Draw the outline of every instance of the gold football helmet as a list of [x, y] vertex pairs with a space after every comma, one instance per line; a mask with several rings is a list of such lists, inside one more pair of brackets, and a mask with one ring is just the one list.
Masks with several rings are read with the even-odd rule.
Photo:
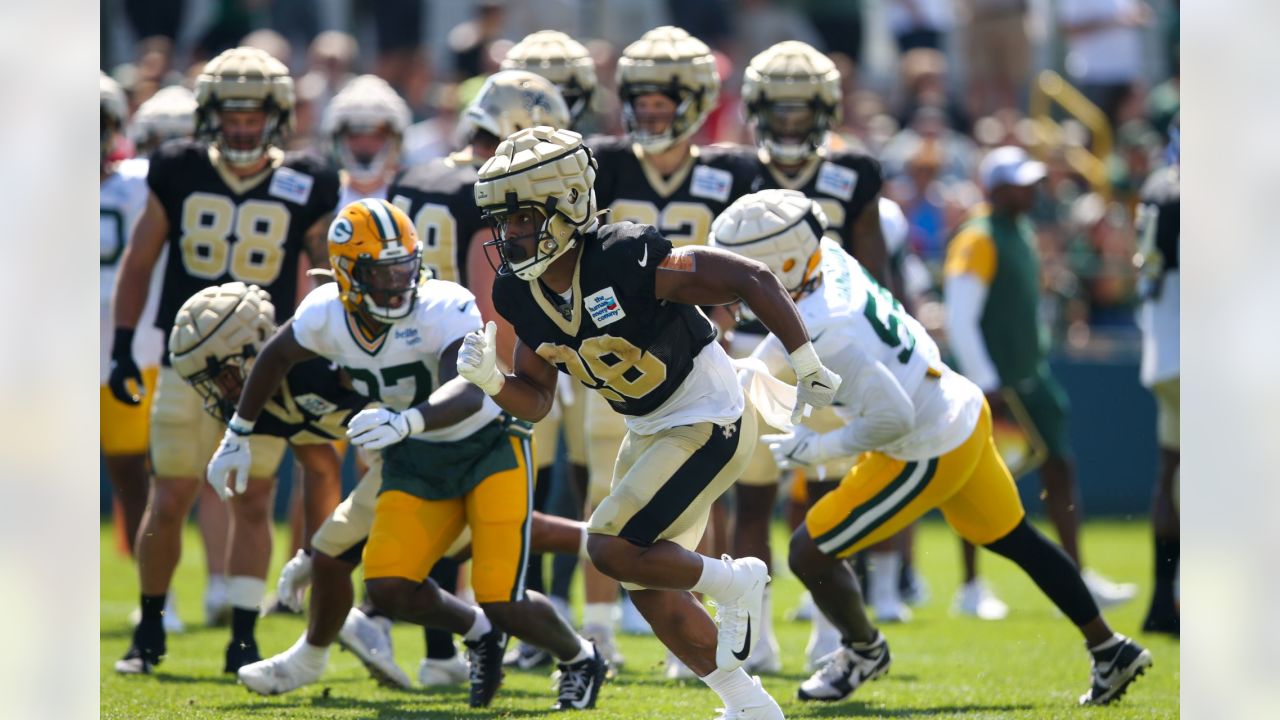
[[570, 123], [569, 109], [556, 86], [545, 77], [522, 70], [502, 70], [488, 77], [474, 99], [463, 112], [459, 122], [459, 133], [468, 142], [478, 130], [483, 130], [501, 141], [520, 130], [540, 126], [567, 128]]
[[[662, 26], [647, 32], [638, 40], [626, 47], [617, 63], [617, 86], [621, 102], [624, 127], [633, 140], [650, 153], [659, 153], [694, 134], [717, 104], [720, 80], [714, 56], [705, 44], [679, 27]], [[660, 132], [652, 132], [640, 126], [634, 104], [637, 97], [654, 93], [666, 95], [676, 104], [675, 116], [669, 127]]]
[[[361, 75], [351, 80], [334, 97], [326, 109], [322, 124], [322, 131], [331, 141], [335, 158], [350, 176], [360, 182], [370, 182], [387, 178], [397, 167], [400, 147], [404, 132], [411, 122], [411, 113], [406, 103], [386, 81], [376, 75]], [[354, 147], [348, 143], [348, 136], [377, 133], [386, 131], [386, 141], [379, 150]]]
[[598, 83], [594, 61], [585, 47], [565, 33], [555, 30], [542, 30], [530, 34], [509, 49], [500, 67], [505, 70], [524, 70], [540, 75], [556, 85], [569, 109], [570, 128], [576, 125], [589, 110]]
[[828, 57], [811, 46], [799, 41], [784, 41], [770, 47], [753, 58], [744, 72], [743, 99], [748, 121], [754, 125], [757, 145], [766, 151], [772, 159], [787, 163], [797, 163], [808, 159], [822, 146], [828, 131], [838, 126], [841, 118], [842, 96], [839, 71]]
[[352, 313], [362, 312], [380, 322], [391, 323], [408, 316], [415, 306], [418, 287], [423, 280], [420, 246], [413, 223], [404, 212], [387, 201], [379, 199], [363, 199], [351, 203], [342, 209], [330, 226], [328, 236], [330, 263], [345, 308]]
[[138, 108], [130, 122], [130, 136], [140, 157], [148, 155], [166, 140], [193, 136], [195, 128], [196, 101], [193, 93], [184, 87], [175, 85], [162, 88]]
[[[293, 83], [285, 66], [264, 51], [256, 48], [239, 47], [224, 51], [205, 65], [196, 82], [197, 120], [197, 135], [213, 142], [227, 162], [234, 165], [249, 165], [261, 158], [269, 145], [282, 145], [284, 135], [292, 129], [294, 97]], [[221, 114], [225, 111], [261, 111], [266, 113], [266, 121], [258, 138], [232, 137], [225, 131]]]
[[276, 331], [275, 310], [268, 293], [255, 285], [234, 282], [205, 288], [188, 299], [178, 311], [168, 341], [168, 346], [172, 367], [197, 390], [204, 400], [205, 411], [224, 422], [230, 419], [235, 411], [244, 382], [256, 357], [265, 343]]
[[111, 150], [115, 134], [123, 130], [126, 120], [128, 108], [127, 99], [121, 86], [112, 78], [104, 73], [100, 72], [100, 162], [105, 162]]

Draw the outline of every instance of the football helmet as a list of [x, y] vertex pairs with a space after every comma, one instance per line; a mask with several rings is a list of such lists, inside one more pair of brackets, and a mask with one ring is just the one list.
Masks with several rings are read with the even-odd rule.
[[[573, 247], [596, 219], [596, 202], [593, 188], [597, 169], [596, 161], [578, 133], [544, 126], [517, 131], [499, 145], [494, 156], [481, 167], [474, 190], [476, 205], [493, 229], [494, 237], [485, 247], [496, 247], [500, 260], [497, 271], [500, 275], [513, 274], [528, 282], [539, 277], [551, 263]], [[524, 208], [539, 212], [542, 223], [536, 235], [534, 252], [531, 256], [506, 234], [507, 219]]]
[[459, 122], [459, 133], [469, 143], [477, 130], [482, 130], [503, 141], [517, 131], [539, 126], [549, 126], [555, 128], [567, 128], [570, 123], [569, 109], [556, 86], [549, 80], [537, 74], [521, 70], [502, 70], [488, 77], [474, 99], [463, 112]]
[[[617, 63], [616, 78], [624, 126], [631, 138], [648, 153], [659, 153], [694, 134], [717, 104], [720, 80], [714, 56], [705, 44], [679, 27], [662, 26], [647, 32], [638, 40], [626, 47]], [[634, 105], [635, 98], [654, 93], [666, 95], [677, 105], [675, 115], [669, 127], [661, 132], [653, 133], [641, 127]]]
[[754, 125], [757, 145], [766, 151], [772, 159], [787, 163], [797, 163], [809, 159], [823, 145], [827, 131], [839, 126], [842, 110], [841, 76], [834, 63], [825, 55], [809, 45], [799, 41], [784, 41], [774, 45], [752, 58], [744, 73], [743, 98], [748, 121]]
[[205, 410], [225, 423], [234, 414], [244, 382], [256, 357], [264, 344], [276, 331], [275, 310], [268, 293], [256, 285], [234, 282], [206, 288], [189, 298], [178, 311], [167, 342], [172, 366], [203, 397]]
[[331, 224], [328, 233], [328, 247], [330, 263], [345, 308], [352, 313], [362, 312], [376, 320], [389, 324], [408, 316], [415, 306], [418, 286], [423, 282], [421, 251], [414, 225], [404, 212], [387, 201], [379, 199], [364, 199], [350, 203], [340, 211]]
[[[397, 167], [402, 137], [411, 120], [411, 113], [406, 103], [386, 81], [376, 75], [361, 75], [349, 81], [327, 106], [321, 125], [322, 132], [331, 142], [334, 156], [344, 170], [354, 179], [360, 182], [372, 182], [387, 178]], [[364, 134], [377, 132], [384, 129], [389, 136], [382, 149], [370, 152], [352, 148], [345, 140], [348, 134]]]
[[112, 148], [115, 134], [124, 129], [128, 110], [127, 98], [121, 86], [112, 78], [104, 73], [100, 72], [100, 161], [105, 162]]
[[140, 156], [148, 155], [163, 142], [169, 139], [191, 137], [195, 130], [196, 103], [194, 94], [185, 87], [175, 85], [162, 88], [138, 108], [130, 123], [130, 136]]
[[524, 70], [540, 75], [556, 85], [569, 110], [570, 128], [576, 125], [589, 110], [598, 83], [594, 61], [585, 47], [565, 33], [555, 30], [541, 30], [530, 34], [509, 49], [500, 67], [505, 70]]
[[792, 297], [797, 299], [816, 283], [821, 257], [820, 242], [829, 222], [818, 204], [797, 190], [770, 189], [740, 197], [713, 221], [707, 244], [762, 262], [776, 275]]
[[[269, 145], [282, 145], [284, 135], [293, 128], [294, 87], [286, 67], [263, 50], [246, 47], [227, 49], [206, 64], [197, 79], [195, 92], [197, 103], [197, 135], [214, 143], [227, 162], [233, 165], [249, 165], [261, 158]], [[228, 137], [222, 126], [221, 111], [264, 111], [267, 117], [261, 136], [251, 148], [240, 147]]]

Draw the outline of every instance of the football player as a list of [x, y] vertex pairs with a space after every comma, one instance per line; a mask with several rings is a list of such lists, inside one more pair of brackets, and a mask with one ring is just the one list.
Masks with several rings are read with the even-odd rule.
[[[338, 196], [338, 177], [319, 160], [302, 155], [286, 154], [279, 147], [292, 122], [293, 88], [286, 68], [261, 50], [234, 47], [208, 62], [197, 80], [197, 139], [167, 142], [150, 158], [146, 206], [124, 255], [113, 298], [115, 324], [109, 387], [119, 401], [136, 405], [141, 399], [126, 383], [141, 381], [131, 345], [149, 293], [147, 280], [163, 250], [169, 248], [154, 326], [167, 334], [182, 303], [209, 284], [236, 281], [257, 284], [274, 296], [277, 321], [291, 315], [296, 291], [298, 254], [306, 249], [315, 267], [327, 262], [323, 237]], [[137, 548], [143, 614], [126, 657], [116, 666], [119, 672], [148, 672], [165, 652], [162, 605], [181, 551], [181, 528], [201, 485], [202, 468], [218, 441], [221, 425], [203, 411], [200, 395], [169, 367], [161, 367], [151, 414], [151, 458], [156, 476]], [[259, 659], [254, 634], [271, 549], [270, 502], [284, 441], [264, 436], [255, 439], [253, 481], [229, 503], [234, 520], [228, 560], [228, 590], [232, 607], [232, 640], [227, 649], [224, 670], [230, 672]]]
[[361, 75], [349, 81], [334, 97], [325, 110], [321, 128], [330, 145], [333, 158], [340, 169], [342, 187], [337, 210], [358, 199], [387, 197], [388, 185], [399, 168], [401, 146], [404, 133], [411, 120], [411, 113], [406, 103], [386, 81], [376, 75]]
[[[857, 457], [856, 463], [833, 490], [817, 501], [792, 536], [788, 564], [842, 636], [842, 644], [798, 690], [800, 700], [838, 701], [888, 671], [891, 659], [886, 641], [866, 615], [858, 585], [844, 558], [891, 537], [935, 507], [961, 536], [1017, 563], [1081, 632], [1093, 659], [1092, 685], [1080, 704], [1105, 704], [1117, 698], [1152, 662], [1150, 652], [1109, 628], [1071, 558], [1028, 524], [1015, 485], [992, 441], [990, 411], [979, 388], [941, 362], [938, 348], [920, 324], [835, 241], [822, 237], [828, 223], [817, 202], [796, 191], [768, 190], [741, 198], [713, 224], [712, 245], [767, 264], [794, 299], [822, 362], [829, 362], [844, 380], [836, 394], [835, 407], [845, 424], [821, 434], [801, 424], [782, 434], [764, 437], [780, 467], [816, 467], [834, 459]], [[771, 334], [753, 355], [784, 379], [790, 373], [782, 340]]]
[[[551, 409], [560, 371], [602, 395], [626, 418], [628, 431], [617, 459], [610, 492], [591, 516], [588, 550], [595, 567], [633, 590], [634, 602], [668, 648], [720, 695], [733, 718], [782, 718], [778, 704], [740, 668], [750, 651], [751, 625], [758, 625], [768, 572], [759, 558], [713, 559], [691, 551], [702, 537], [712, 502], [734, 482], [756, 441], [756, 421], [710, 321], [697, 307], [743, 300], [769, 326], [785, 337], [800, 380], [799, 399], [816, 406], [828, 405], [840, 379], [818, 362], [789, 297], [765, 267], [719, 252], [690, 246], [677, 252], [655, 227], [630, 223], [598, 224], [594, 190], [597, 164], [577, 133], [540, 126], [508, 137], [480, 171], [475, 190], [477, 204], [495, 228], [494, 246], [502, 262], [493, 292], [496, 310], [517, 329], [512, 375], [498, 368], [494, 323], [467, 335], [457, 360], [458, 372], [516, 417], [537, 421]], [[718, 628], [690, 591], [702, 592], [718, 603]]]
[[[581, 132], [580, 126], [584, 118], [591, 110], [598, 82], [593, 58], [583, 45], [565, 33], [555, 30], [541, 30], [529, 34], [509, 49], [501, 64], [502, 70], [524, 70], [544, 77], [557, 87], [569, 110], [569, 121], [568, 128]], [[558, 127], [551, 123], [541, 123]]]
[[[607, 666], [591, 644], [575, 634], [543, 596], [524, 591], [523, 574], [530, 542], [532, 451], [528, 426], [510, 418], [481, 392], [455, 377], [455, 359], [464, 334], [480, 325], [480, 316], [470, 292], [451, 282], [423, 278], [417, 235], [408, 216], [387, 201], [366, 199], [345, 207], [328, 230], [330, 258], [336, 281], [309, 293], [296, 314], [265, 346], [249, 376], [237, 410], [207, 470], [211, 483], [243, 490], [253, 459], [249, 441], [263, 408], [291, 367], [309, 358], [324, 357], [344, 367], [361, 393], [387, 406], [363, 411], [350, 422], [347, 434], [357, 446], [382, 451], [382, 481], [363, 558], [366, 589], [372, 602], [393, 617], [462, 634], [471, 654], [471, 706], [488, 706], [502, 679], [501, 663], [508, 631], [552, 651], [560, 660], [558, 709], [579, 709], [594, 706]], [[426, 575], [454, 542], [466, 524], [472, 529], [473, 586], [480, 608], [472, 608], [439, 589]]]

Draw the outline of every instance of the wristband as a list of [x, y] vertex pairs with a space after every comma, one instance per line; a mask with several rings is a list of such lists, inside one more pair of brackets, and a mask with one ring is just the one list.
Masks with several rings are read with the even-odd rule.
[[135, 332], [134, 328], [129, 328], [117, 327], [114, 332], [113, 343], [111, 353], [111, 358], [132, 358], [132, 345]]
[[415, 407], [407, 410], [403, 413], [408, 422], [409, 428], [409, 435], [415, 435], [425, 431], [425, 420], [420, 410]]
[[255, 421], [246, 420], [236, 412], [227, 424], [228, 430], [240, 436], [248, 436], [252, 434], [254, 429]]
[[818, 371], [822, 366], [821, 362], [811, 342], [807, 342], [794, 351], [790, 353], [789, 359], [797, 377], [803, 377]]

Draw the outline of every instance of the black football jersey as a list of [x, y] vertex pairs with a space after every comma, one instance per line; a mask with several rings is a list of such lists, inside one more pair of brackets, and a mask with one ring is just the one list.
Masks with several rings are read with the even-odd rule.
[[856, 257], [852, 240], [854, 226], [861, 213], [871, 204], [875, 203], [884, 183], [879, 162], [870, 156], [851, 150], [829, 150], [805, 164], [795, 176], [789, 177], [764, 162], [758, 153], [751, 153], [756, 156], [758, 176], [750, 191], [777, 188], [798, 190], [817, 202], [830, 222], [826, 235], [841, 243], [845, 250]]
[[1137, 219], [1137, 230], [1139, 238], [1139, 252], [1152, 264], [1149, 269], [1145, 266], [1140, 280], [1139, 293], [1142, 298], [1158, 298], [1162, 291], [1166, 272], [1180, 269], [1180, 172], [1178, 167], [1171, 166], [1155, 171], [1143, 185]]
[[311, 443], [342, 439], [345, 435], [344, 428], [353, 415], [368, 404], [369, 399], [355, 391], [349, 383], [344, 381], [340, 370], [326, 359], [317, 357], [296, 364], [287, 375], [278, 392], [269, 400], [255, 425], [254, 432], [299, 443]]
[[457, 154], [413, 167], [402, 173], [392, 184], [387, 194], [388, 199], [407, 214], [414, 224], [422, 247], [423, 264], [432, 270], [436, 278], [466, 285], [466, 258], [470, 242], [476, 233], [486, 227], [475, 204], [473, 191], [478, 167], [467, 155]]
[[169, 223], [168, 254], [156, 326], [167, 335], [182, 304], [195, 293], [209, 286], [235, 281], [258, 285], [270, 294], [278, 323], [293, 315], [297, 289], [297, 263], [307, 230], [318, 220], [332, 212], [339, 199], [338, 174], [319, 158], [305, 154], [287, 153], [278, 165], [246, 181], [235, 177], [219, 163], [214, 162], [208, 143], [194, 140], [176, 140], [163, 144], [150, 160], [147, 184], [164, 208]]
[[754, 161], [732, 148], [717, 146], [693, 147], [692, 156], [668, 177], [663, 177], [646, 162], [628, 138], [598, 136], [586, 141], [598, 163], [595, 189], [598, 208], [609, 211], [606, 221], [612, 223], [627, 221], [653, 226], [674, 245], [705, 244], [713, 220], [735, 200], [748, 192], [756, 172]]
[[492, 290], [496, 310], [512, 324], [520, 341], [562, 371], [601, 393], [618, 413], [635, 416], [649, 414], [669, 398], [691, 372], [695, 356], [716, 337], [713, 326], [697, 307], [659, 300], [654, 293], [656, 268], [670, 253], [673, 245], [653, 227], [626, 222], [606, 224], [584, 238], [570, 298], [567, 303], [537, 280], [528, 283], [511, 274], [498, 277]]

